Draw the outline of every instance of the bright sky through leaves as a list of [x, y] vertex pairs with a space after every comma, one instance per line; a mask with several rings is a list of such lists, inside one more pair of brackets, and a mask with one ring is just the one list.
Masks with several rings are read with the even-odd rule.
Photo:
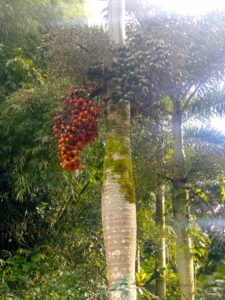
[[[179, 0], [149, 0], [149, 2], [156, 5], [160, 7], [164, 10], [168, 10], [177, 13], [195, 15], [201, 15], [207, 13], [211, 11], [218, 10], [225, 11], [225, 0], [196, 0], [181, 1]], [[212, 118], [210, 121], [210, 125], [214, 128], [220, 131], [224, 134], [225, 134], [225, 118], [221, 118], [217, 117], [219, 118]]]
[[211, 119], [210, 124], [212, 127], [220, 131], [221, 131], [221, 133], [225, 134], [225, 118], [218, 118], [220, 117]]
[[106, 8], [107, 4], [107, 1], [92, 0], [87, 2], [87, 6], [88, 24], [91, 26], [103, 26], [105, 22], [103, 16], [104, 16], [104, 12], [102, 11]]
[[[199, 1], [193, 0], [184, 1], [176, 0], [145, 0], [151, 3], [160, 7], [164, 10], [172, 11], [176, 13], [196, 15], [200, 15], [215, 10], [221, 10], [225, 11], [225, 0], [215, 0], [211, 1], [203, 0], [197, 0]], [[90, 26], [96, 25], [100, 26], [105, 23], [103, 17], [104, 13], [103, 11], [107, 4], [107, 1], [91, 0], [87, 2], [88, 22]], [[225, 134], [225, 118], [212, 118], [210, 122], [211, 126]]]
[[225, 10], [225, 1], [223, 0], [190, 0], [186, 1], [174, 0], [149, 0], [150, 3], [157, 5], [165, 9], [179, 13], [184, 14], [190, 14], [199, 15], [204, 14], [210, 11], [217, 10]]

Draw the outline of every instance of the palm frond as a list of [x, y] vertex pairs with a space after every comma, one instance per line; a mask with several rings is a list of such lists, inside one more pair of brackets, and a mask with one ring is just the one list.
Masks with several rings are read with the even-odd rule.
[[185, 138], [191, 140], [189, 139], [195, 140], [195, 143], [202, 143], [200, 142], [206, 143], [210, 145], [217, 146], [219, 146], [225, 149], [225, 136], [222, 132], [218, 130], [213, 128], [197, 127], [188, 127], [190, 128], [186, 128], [184, 132]]
[[184, 117], [185, 120], [195, 117], [208, 119], [210, 115], [211, 116], [216, 116], [223, 117], [225, 114], [225, 88], [220, 81], [219, 85], [218, 83], [213, 85], [214, 86], [208, 86], [207, 91], [204, 92], [206, 93], [199, 94], [194, 98], [193, 98], [186, 111]]

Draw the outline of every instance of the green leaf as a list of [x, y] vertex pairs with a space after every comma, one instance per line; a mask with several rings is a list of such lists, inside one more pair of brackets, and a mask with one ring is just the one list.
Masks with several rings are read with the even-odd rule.
[[36, 263], [45, 258], [45, 255], [43, 254], [35, 254], [31, 256], [31, 261]]

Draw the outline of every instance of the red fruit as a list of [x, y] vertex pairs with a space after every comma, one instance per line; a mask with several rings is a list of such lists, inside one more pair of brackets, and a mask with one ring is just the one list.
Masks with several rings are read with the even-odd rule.
[[73, 150], [71, 151], [74, 155], [78, 155], [79, 153], [79, 151], [77, 150]]
[[64, 104], [64, 107], [60, 115], [57, 116], [53, 119], [55, 124], [53, 130], [55, 133], [55, 137], [58, 141], [58, 147], [60, 151], [60, 159], [61, 161], [60, 166], [66, 170], [75, 171], [82, 168], [79, 157], [79, 152], [85, 149], [86, 144], [92, 142], [97, 138], [98, 134], [97, 119], [103, 116], [98, 114], [102, 105], [94, 106], [92, 100], [87, 100], [84, 95], [91, 92], [92, 87], [96, 86], [96, 81], [91, 83], [86, 83], [83, 89], [76, 90], [73, 88], [70, 89], [66, 97], [60, 97]]
[[86, 101], [82, 98], [79, 98], [78, 100], [78, 104], [80, 104], [80, 105], [84, 103]]

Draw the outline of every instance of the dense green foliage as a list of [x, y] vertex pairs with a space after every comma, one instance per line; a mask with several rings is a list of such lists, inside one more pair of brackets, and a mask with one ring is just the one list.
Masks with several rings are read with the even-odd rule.
[[[43, 55], [42, 39], [45, 38], [51, 24], [58, 22], [64, 11], [60, 10], [56, 2], [41, 1], [17, 1], [10, 3], [4, 0], [1, 4], [1, 77], [0, 130], [0, 152], [1, 156], [0, 167], [1, 176], [0, 183], [0, 220], [1, 268], [0, 299], [67, 299], [71, 297], [78, 299], [94, 298], [101, 299], [101, 290], [105, 290], [104, 260], [100, 222], [100, 179], [102, 175], [103, 153], [102, 140], [98, 141], [87, 149], [83, 162], [85, 169], [78, 174], [70, 174], [62, 171], [58, 165], [58, 157], [54, 138], [52, 134], [53, 118], [56, 114], [61, 104], [59, 99], [75, 82], [65, 78], [59, 79], [49, 78], [46, 61]], [[5, 95], [11, 95], [7, 100]]]
[[[44, 42], [49, 31], [64, 19], [66, 20], [65, 14], [69, 6], [79, 3], [82, 5], [82, 1], [72, 0], [60, 0], [56, 1], [44, 0], [13, 0], [15, 1], [2, 0], [0, 4], [0, 100], [23, 86], [28, 86], [31, 84], [39, 84], [45, 81], [47, 69], [46, 60], [44, 56]], [[78, 5], [73, 14], [79, 15], [80, 9]]]
[[[53, 119], [61, 107], [59, 99], [71, 87], [86, 79], [94, 77], [99, 82], [100, 92], [104, 94], [104, 83], [113, 77], [116, 88], [114, 100], [125, 99], [131, 101], [133, 121], [131, 131], [132, 152], [137, 199], [138, 221], [138, 246], [140, 254], [140, 269], [137, 275], [137, 282], [140, 300], [155, 296], [155, 281], [159, 273], [155, 268], [156, 258], [156, 245], [160, 235], [156, 226], [155, 203], [155, 192], [162, 181], [166, 185], [167, 299], [180, 299], [176, 262], [171, 197], [173, 149], [171, 126], [171, 116], [173, 109], [172, 97], [179, 97], [184, 114], [186, 165], [185, 174], [190, 194], [192, 219], [194, 226], [191, 233], [194, 241], [193, 250], [195, 260], [199, 299], [222, 299], [224, 295], [224, 231], [224, 159], [224, 136], [212, 130], [194, 128], [186, 121], [190, 118], [203, 117], [213, 113], [224, 114], [224, 92], [220, 81], [224, 71], [224, 16], [212, 14], [198, 22], [190, 18], [157, 16], [153, 18], [147, 17], [138, 24], [129, 24], [128, 45], [114, 52], [106, 34], [100, 29], [77, 26], [59, 25], [65, 13], [62, 4], [73, 4], [78, 1], [12, 1], [2, 0], [0, 6], [0, 205], [0, 299], [84, 299], [102, 300], [107, 298], [107, 282], [101, 225], [101, 209], [100, 205], [105, 131], [104, 121], [100, 122], [100, 138], [82, 153], [83, 170], [71, 173], [60, 168], [55, 140], [52, 133]], [[139, 20], [143, 10], [129, 6], [129, 10], [134, 12]], [[96, 91], [98, 102], [103, 100]], [[195, 97], [188, 99], [193, 90]]]
[[[60, 105], [59, 96], [72, 84], [67, 80], [56, 81], [50, 81], [39, 88], [19, 91], [8, 100], [1, 104], [1, 140], [5, 140], [1, 147], [1, 175], [1, 232], [2, 258], [7, 259], [6, 264], [2, 261], [4, 267], [3, 272], [3, 294], [11, 289], [11, 293], [16, 297], [23, 294], [26, 289], [29, 297], [40, 289], [40, 293], [35, 299], [43, 299], [44, 294], [49, 299], [60, 299], [67, 296], [70, 278], [75, 271], [82, 282], [77, 285], [83, 286], [80, 292], [74, 285], [72, 293], [89, 293], [96, 283], [91, 284], [90, 269], [94, 268], [102, 282], [101, 273], [99, 269], [103, 262], [102, 244], [100, 230], [100, 179], [102, 175], [102, 145], [100, 140], [88, 148], [84, 160], [84, 170], [77, 174], [69, 174], [58, 166], [58, 158], [52, 131], [53, 122], [52, 118]], [[66, 281], [65, 291], [54, 285], [57, 280]], [[17, 278], [21, 265], [24, 265], [24, 275]], [[16, 252], [15, 256], [11, 256], [17, 248], [21, 249]], [[92, 258], [96, 261], [96, 265], [91, 264]], [[43, 281], [43, 286], [39, 288], [40, 280]], [[51, 278], [47, 281], [46, 276]]]

